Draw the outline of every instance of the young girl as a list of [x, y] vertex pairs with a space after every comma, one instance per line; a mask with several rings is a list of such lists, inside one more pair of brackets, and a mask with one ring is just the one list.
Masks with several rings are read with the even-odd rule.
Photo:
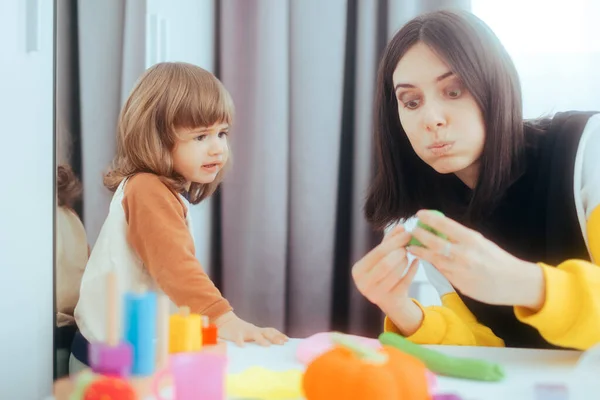
[[[592, 262], [600, 260], [600, 115], [589, 112], [567, 112], [539, 121], [523, 121], [521, 91], [515, 67], [497, 38], [482, 21], [469, 13], [441, 11], [420, 16], [406, 24], [389, 43], [380, 65], [376, 96], [375, 137], [378, 170], [366, 203], [366, 217], [374, 224], [389, 231], [383, 242], [353, 266], [353, 277], [359, 290], [387, 315], [384, 330], [400, 333], [416, 343], [586, 349], [600, 342], [600, 267]], [[410, 262], [409, 254], [421, 260], [429, 279], [441, 295], [442, 306], [424, 307], [408, 297], [408, 289], [418, 267], [418, 261]], [[416, 218], [443, 234], [442, 238], [420, 227], [411, 230]], [[414, 236], [422, 246], [408, 244]], [[443, 211], [443, 217], [425, 209]]]
[[218, 326], [220, 337], [242, 345], [244, 341], [254, 341], [262, 345], [285, 343], [287, 337], [273, 328], [259, 328], [237, 317], [228, 302], [210, 280], [196, 258], [188, 203], [197, 204], [211, 195], [221, 181], [230, 156], [227, 136], [233, 113], [233, 105], [229, 93], [212, 74], [196, 66], [183, 63], [161, 63], [150, 68], [141, 78], [131, 93], [121, 112], [118, 127], [116, 158], [104, 181], [106, 187], [115, 192], [108, 215], [93, 250], [82, 281], [80, 299], [74, 312], [81, 335], [75, 337], [78, 344], [73, 346], [73, 357], [87, 365], [86, 342], [105, 340], [104, 281], [107, 271], [117, 271], [121, 291], [132, 291], [141, 285], [163, 291], [178, 306], [189, 306], [192, 312], [208, 316]]

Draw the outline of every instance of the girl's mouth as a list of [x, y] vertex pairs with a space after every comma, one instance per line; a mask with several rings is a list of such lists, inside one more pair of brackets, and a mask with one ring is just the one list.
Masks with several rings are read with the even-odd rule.
[[202, 166], [202, 169], [207, 172], [212, 173], [213, 173], [219, 170], [220, 164], [216, 163], [211, 163], [213, 164], [206, 164]]

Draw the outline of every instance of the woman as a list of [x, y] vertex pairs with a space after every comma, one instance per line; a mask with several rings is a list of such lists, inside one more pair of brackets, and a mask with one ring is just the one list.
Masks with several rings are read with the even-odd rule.
[[[469, 13], [442, 11], [419, 16], [405, 25], [388, 44], [379, 68], [376, 99], [375, 134], [377, 171], [365, 207], [368, 220], [379, 228], [388, 228], [384, 241], [353, 266], [353, 277], [359, 291], [386, 314], [385, 330], [400, 333], [416, 343], [586, 349], [600, 342], [600, 268], [591, 261], [600, 257], [600, 114], [578, 112], [560, 113], [549, 119], [523, 122], [520, 84], [514, 65], [497, 38], [483, 22]], [[424, 307], [408, 296], [408, 289], [418, 267], [418, 259], [441, 297], [442, 306]], [[440, 237], [414, 224], [417, 219], [440, 233]], [[413, 237], [422, 245], [408, 245]], [[444, 217], [426, 209], [442, 210]]]

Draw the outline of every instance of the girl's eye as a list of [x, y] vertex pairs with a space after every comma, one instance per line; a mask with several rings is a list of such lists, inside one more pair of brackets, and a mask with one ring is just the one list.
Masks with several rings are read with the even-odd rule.
[[228, 132], [220, 132], [219, 134], [219, 138], [222, 138], [227, 136], [228, 134]]
[[199, 136], [198, 136], [194, 139], [198, 141], [203, 141], [206, 137], [206, 135], [204, 134]]

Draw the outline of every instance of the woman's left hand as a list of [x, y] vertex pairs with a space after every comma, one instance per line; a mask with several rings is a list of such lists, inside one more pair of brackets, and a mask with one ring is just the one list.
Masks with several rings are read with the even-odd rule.
[[429, 262], [443, 274], [455, 288], [465, 295], [484, 303], [500, 305], [523, 306], [536, 310], [540, 308], [544, 302], [545, 290], [544, 276], [541, 267], [536, 264], [521, 260], [505, 251], [479, 233], [466, 227], [451, 219], [426, 210], [416, 213], [420, 221], [448, 237], [446, 240], [420, 227], [416, 227], [412, 233], [425, 247], [411, 246], [407, 250], [417, 257]]

